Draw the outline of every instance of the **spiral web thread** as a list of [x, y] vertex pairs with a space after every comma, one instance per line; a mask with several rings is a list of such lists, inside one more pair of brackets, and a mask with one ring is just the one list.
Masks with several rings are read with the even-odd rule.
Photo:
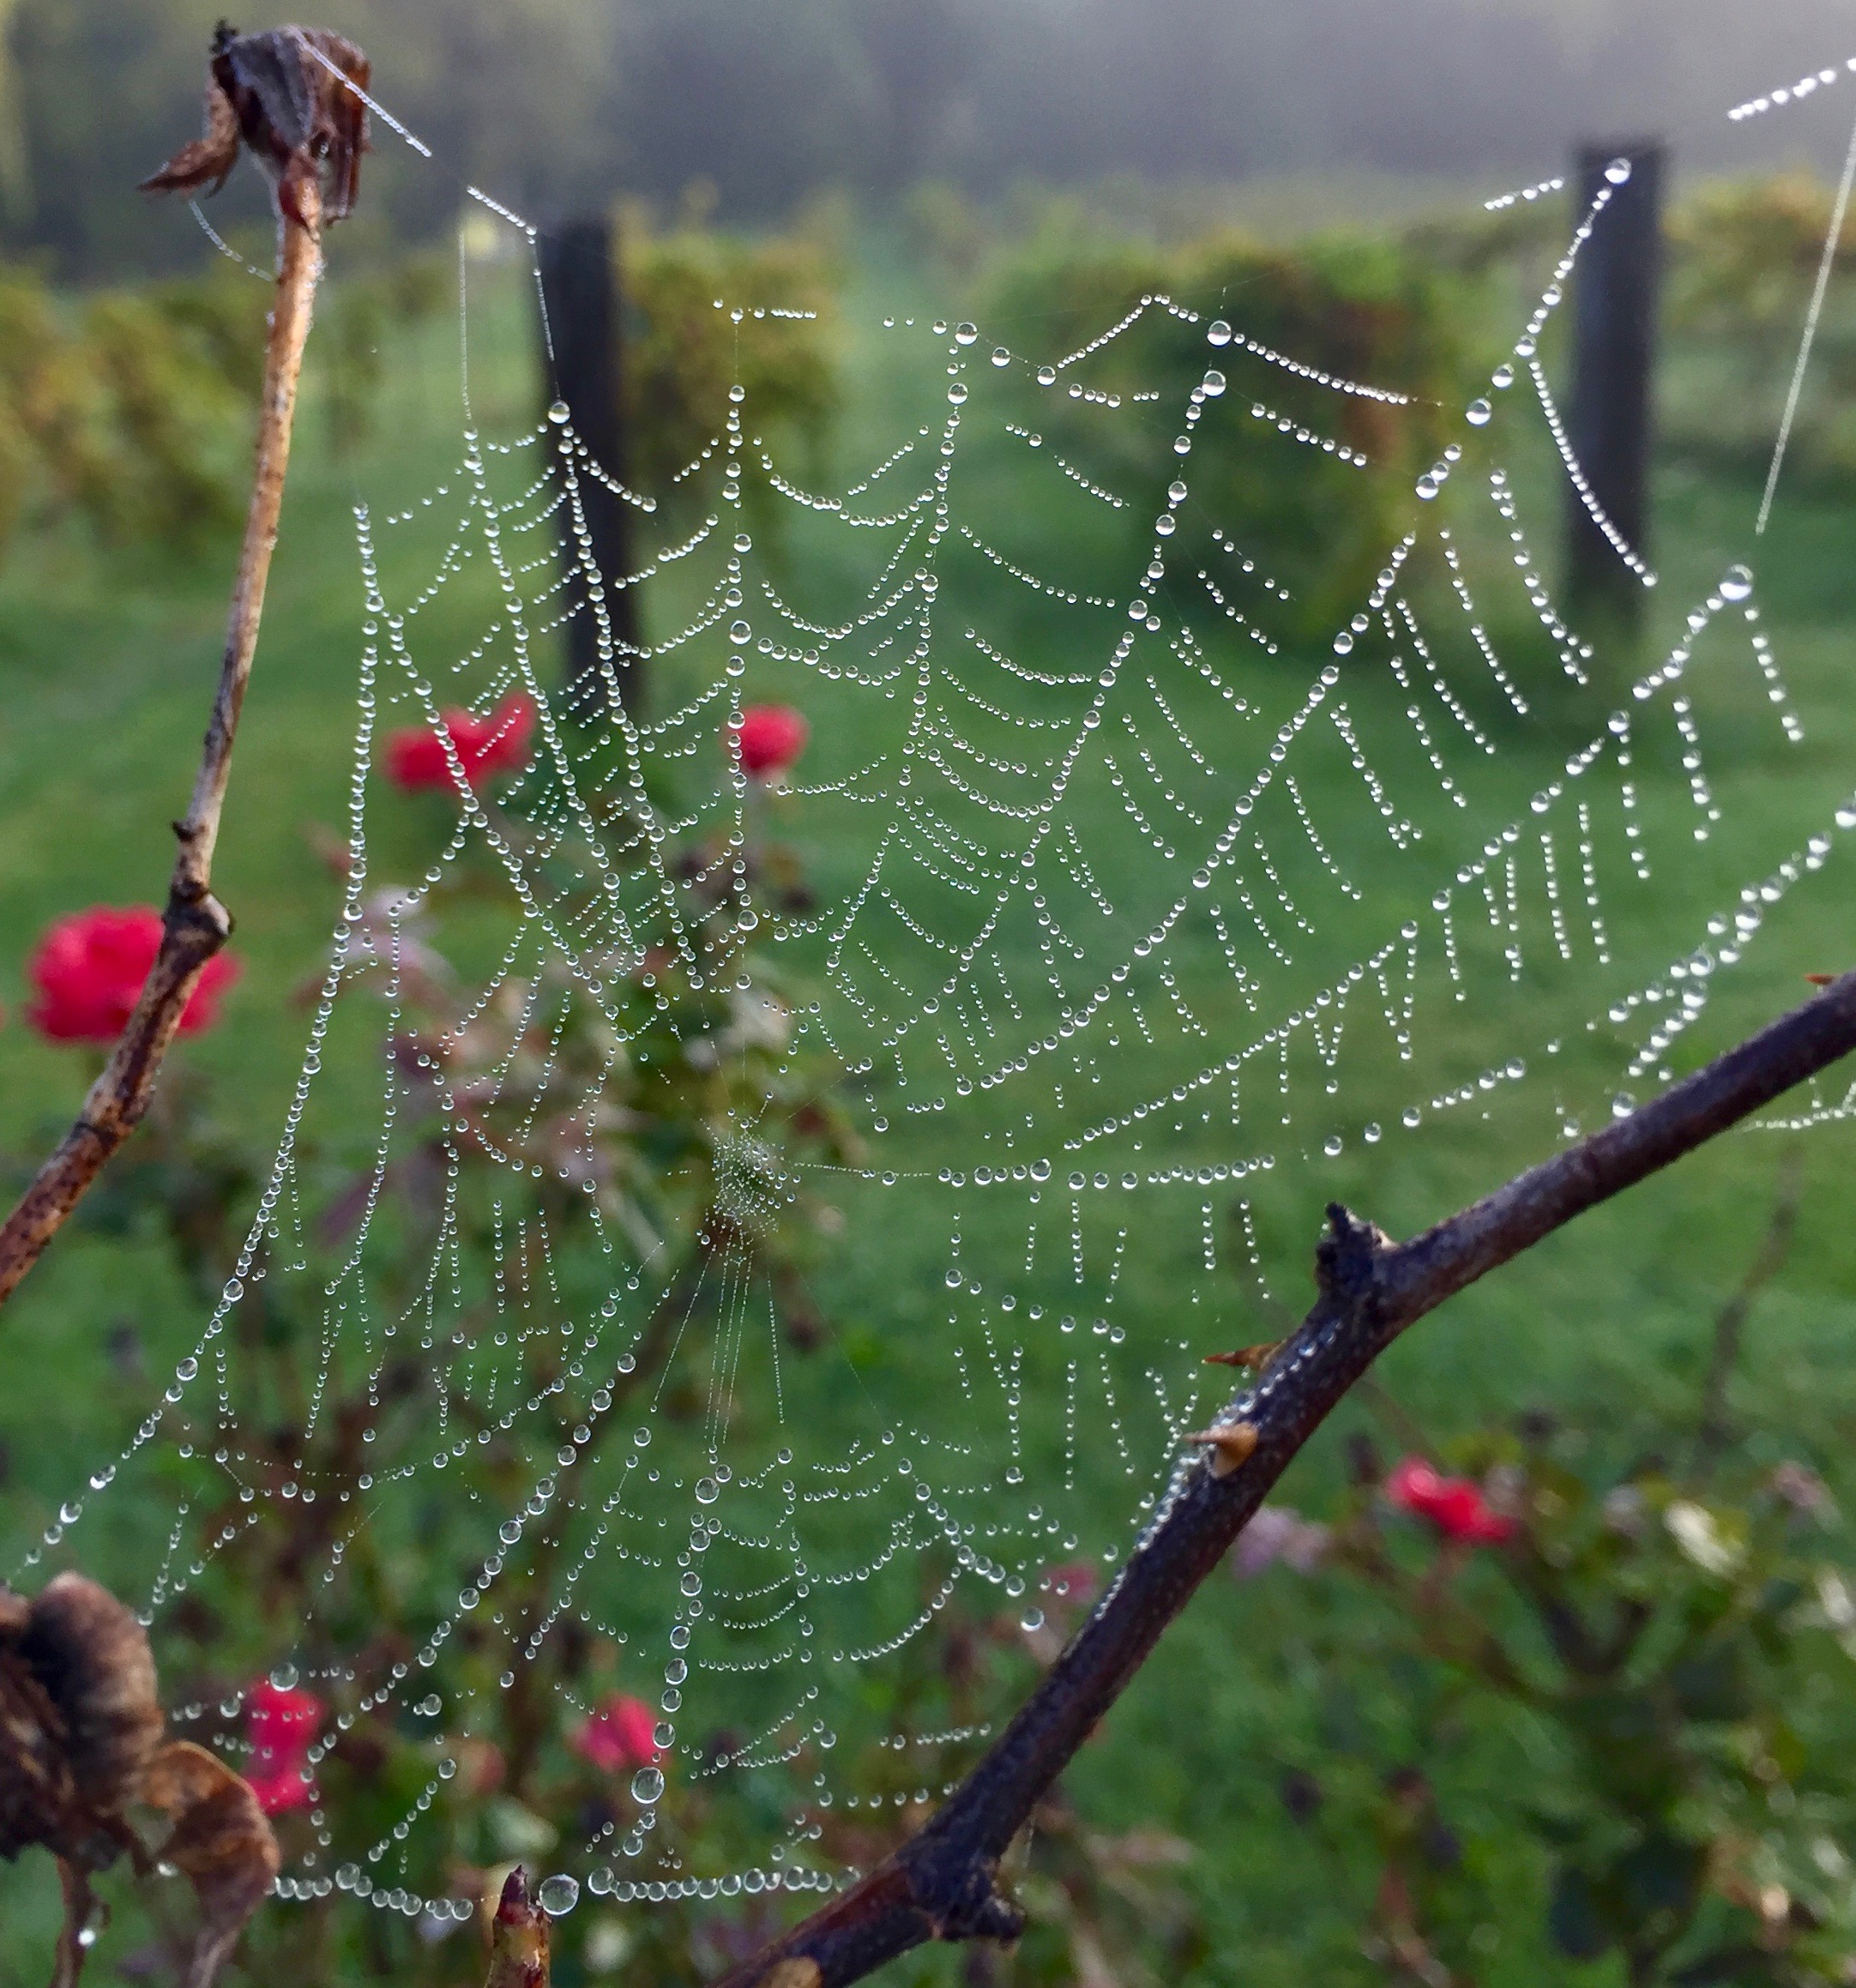
[[[593, 564], [582, 496], [609, 476], [558, 408], [525, 433], [483, 433], [469, 409], [454, 472], [408, 504], [356, 509], [364, 599], [346, 889], [298, 1082], [237, 1275], [130, 1444], [75, 1494], [21, 1569], [38, 1567], [130, 1483], [172, 1517], [145, 1610], [155, 1625], [262, 1516], [324, 1509], [315, 1593], [334, 1609], [353, 1541], [440, 1498], [474, 1443], [512, 1446], [522, 1488], [464, 1516], [483, 1536], [467, 1579], [431, 1607], [421, 1644], [357, 1702], [302, 1624], [301, 1674], [345, 1705], [311, 1768], [358, 1715], [387, 1713], [426, 1737], [431, 1778], [375, 1840], [341, 1842], [322, 1810], [285, 1898], [347, 1891], [443, 1928], [473, 1909], [412, 1882], [409, 1845], [493, 1696], [517, 1680], [473, 1677], [459, 1648], [549, 1537], [551, 1603], [516, 1665], [569, 1631], [611, 1638], [629, 1687], [654, 1701], [665, 1754], [590, 1840], [562, 1842], [557, 1906], [582, 1881], [624, 1902], [831, 1888], [851, 1875], [816, 1847], [824, 1816], [939, 1792], [867, 1793], [871, 1753], [983, 1740], [985, 1731], [889, 1732], [867, 1711], [866, 1669], [903, 1666], [951, 1598], [1007, 1611], [1034, 1636], [1076, 1563], [1112, 1569], [1164, 1502], [1210, 1398], [1201, 1359], [1300, 1287], [1306, 1219], [1335, 1175], [1496, 1120], [1541, 1148], [1654, 1087], [1784, 897], [1829, 859], [1856, 801], [1731, 860], [1751, 881], [1672, 947], [1666, 933], [1734, 828], [1707, 777], [1702, 723], [1751, 686], [1780, 738], [1802, 737], [1749, 570], [1731, 566], [1687, 614], [1680, 640], [1609, 709], [1598, 655], [1556, 608], [1534, 553], [1551, 526], [1508, 461], [1545, 441], [1630, 569], [1654, 581], [1584, 485], [1536, 355], [1607, 185], [1455, 441], [1417, 485], [1377, 580], [1314, 666], [1272, 630], [1287, 593], [1194, 497], [1193, 455], [1209, 439], [1289, 481], [1312, 452], [1376, 475], [1367, 453], [1277, 404], [1288, 393], [1402, 406], [1397, 388], [1336, 378], [1170, 297], [1143, 297], [1075, 351], [1024, 354], [971, 326], [886, 317], [890, 435], [840, 491], [814, 490], [759, 437], [756, 407], [733, 389], [704, 456], [726, 465], [720, 503], [624, 575]], [[612, 1219], [567, 1141], [545, 1201], [525, 1146], [520, 1057], [587, 1029], [608, 1059], [573, 1073], [588, 1148], [614, 1069], [647, 1049], [652, 962], [731, 1001], [714, 1052], [829, 1061], [859, 1126], [860, 1158], [794, 1165], [744, 1116], [717, 1162], [721, 1238], [696, 1291], [662, 1276], [653, 1239]], [[380, 732], [463, 702], [482, 714], [516, 690], [539, 710], [533, 763], [501, 792], [472, 792], [412, 889], [371, 879]], [[754, 1238], [804, 1196], [827, 1197], [868, 1260], [894, 1250], [894, 1285], [839, 1295], [894, 1358], [794, 1352]], [[497, 883], [496, 967], [461, 1023], [482, 1045], [469, 1099], [409, 1055], [406, 1018], [431, 896], [471, 865]], [[298, 1467], [261, 1475], [239, 1395], [239, 1311], [266, 1278], [313, 1292], [322, 1334]], [[589, 615], [616, 670], [611, 599], [636, 585], [667, 629], [639, 660], [676, 693], [656, 715], [564, 714], [549, 678], [561, 624]], [[333, 1256], [307, 1130], [347, 1017], [363, 1018], [383, 1074], [370, 1163]], [[417, 1437], [340, 1481], [307, 1461], [322, 1397], [354, 1372], [423, 1403]], [[1099, 354], [1162, 314], [1205, 340], [1206, 373], [1179, 404], [1094, 384]], [[784, 800], [769, 802], [722, 750], [745, 704], [775, 697], [809, 712], [814, 741]], [[437, 1096], [446, 1160], [428, 1233], [387, 1214], [413, 1100]], [[771, 913], [731, 867], [774, 824], [814, 852], [812, 907]], [[721, 1863], [654, 1828], [666, 1774], [746, 1815]], [[1577, 741], [1537, 792], [1518, 792], [1506, 750], [1549, 692], [1583, 717]], [[1110, 439], [1120, 479], [1067, 460], [1039, 429], [1053, 401]], [[467, 1261], [464, 1154], [496, 1170], [488, 1285]], [[1106, 569], [1088, 553], [1093, 519], [1153, 511], [1146, 559]], [[491, 608], [466, 648], [425, 635], [467, 571]], [[1530, 681], [1490, 631], [1504, 615], [1539, 624], [1550, 681]], [[741, 968], [751, 952], [800, 992], [783, 1008]], [[678, 1358], [702, 1395], [673, 1413], [666, 1384]], [[786, 518], [777, 544], [744, 522], [756, 501]], [[746, 342], [768, 307], [722, 298]], [[1057, 524], [1041, 535], [1023, 520], [1028, 488]], [[528, 250], [534, 231], [471, 189]], [[551, 1347], [551, 1380], [527, 1387], [536, 1346]], [[1815, 1095], [1793, 1125], [1849, 1112]], [[1592, 1077], [1594, 1043], [1614, 1051], [1613, 1081]], [[1060, 1435], [1024, 1414], [1062, 1400]], [[654, 531], [656, 500], [616, 485]], [[654, 1330], [672, 1358], [639, 1373]], [[1419, 599], [1414, 560], [1447, 576]]]

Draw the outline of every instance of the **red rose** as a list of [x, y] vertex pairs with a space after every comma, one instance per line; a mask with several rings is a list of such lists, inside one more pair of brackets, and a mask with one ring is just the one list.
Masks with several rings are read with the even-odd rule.
[[253, 1750], [244, 1776], [268, 1816], [310, 1805], [319, 1797], [305, 1773], [308, 1754], [316, 1738], [326, 1708], [314, 1694], [299, 1689], [281, 1689], [265, 1679], [252, 1686], [246, 1694], [246, 1731]]
[[407, 727], [389, 732], [384, 745], [388, 776], [402, 789], [452, 791], [454, 780], [444, 741], [448, 736], [466, 777], [474, 787], [483, 778], [519, 771], [527, 765], [537, 712], [533, 698], [518, 690], [506, 696], [489, 714], [480, 718], [461, 708], [448, 708], [440, 713], [441, 732], [426, 726]]
[[594, 1714], [576, 1727], [569, 1738], [569, 1748], [604, 1774], [619, 1774], [629, 1768], [655, 1765], [661, 1755], [654, 1740], [654, 1715], [642, 1700], [614, 1691], [603, 1699]]
[[732, 750], [749, 777], [776, 783], [796, 762], [808, 739], [810, 726], [802, 714], [789, 706], [766, 705], [744, 708], [738, 731], [732, 733]]
[[[27, 968], [35, 992], [27, 1014], [33, 1027], [51, 1040], [113, 1043], [131, 1015], [162, 941], [162, 917], [151, 907], [95, 907], [55, 921], [44, 934]], [[240, 971], [236, 961], [221, 951], [208, 963], [185, 1006], [179, 1026], [182, 1033], [198, 1033], [216, 1021], [219, 998]]]
[[1393, 1505], [1425, 1519], [1449, 1539], [1473, 1545], [1496, 1545], [1506, 1541], [1513, 1533], [1513, 1521], [1492, 1510], [1479, 1485], [1468, 1479], [1444, 1477], [1422, 1459], [1410, 1455], [1400, 1461], [1388, 1476], [1383, 1487], [1386, 1497]]

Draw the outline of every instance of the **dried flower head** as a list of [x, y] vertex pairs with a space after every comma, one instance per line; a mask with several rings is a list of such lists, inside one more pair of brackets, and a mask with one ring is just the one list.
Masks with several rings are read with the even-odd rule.
[[356, 197], [361, 155], [368, 148], [365, 92], [371, 78], [371, 64], [357, 45], [329, 30], [290, 27], [243, 36], [222, 21], [215, 33], [207, 88], [204, 136], [185, 145], [142, 186], [146, 192], [216, 192], [230, 175], [243, 144], [272, 179], [280, 213], [300, 226], [311, 224], [301, 198], [306, 184], [317, 185], [320, 218], [337, 221], [351, 213]]

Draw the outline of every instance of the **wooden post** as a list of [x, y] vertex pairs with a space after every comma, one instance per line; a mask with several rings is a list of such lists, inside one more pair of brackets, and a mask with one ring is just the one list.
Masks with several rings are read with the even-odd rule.
[[[1661, 215], [1665, 154], [1660, 141], [1582, 145], [1575, 160], [1575, 215], [1582, 217], [1607, 187], [1611, 197], [1579, 256], [1574, 279], [1572, 387], [1567, 421], [1568, 438], [1593, 496], [1630, 549], [1647, 560], [1651, 400], [1662, 257]], [[1568, 491], [1567, 593], [1572, 611], [1631, 635], [1640, 624], [1645, 588], [1594, 519], [1576, 488]], [[1630, 161], [1630, 175], [1622, 184], [1610, 185], [1605, 169], [1618, 158]]]
[[[622, 332], [618, 246], [613, 222], [602, 215], [573, 220], [540, 238], [541, 285], [553, 358], [544, 340], [543, 363], [548, 399], [566, 404], [573, 426], [601, 469], [624, 483], [628, 457], [622, 395]], [[637, 710], [643, 687], [638, 652], [641, 645], [636, 593], [619, 581], [634, 570], [630, 505], [582, 464], [578, 475], [579, 501], [603, 585], [606, 627], [610, 632], [611, 662], [602, 655], [602, 629], [569, 515], [563, 516], [569, 605], [577, 604], [567, 624], [568, 709], [590, 721], [606, 708], [607, 672], [616, 672], [619, 696], [628, 710]]]

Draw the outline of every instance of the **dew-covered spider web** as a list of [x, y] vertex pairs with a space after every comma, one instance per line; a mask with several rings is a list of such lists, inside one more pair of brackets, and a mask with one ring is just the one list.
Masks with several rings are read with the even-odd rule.
[[[872, 443], [849, 471], [785, 458], [750, 392], [732, 385], [687, 475], [623, 497], [640, 548], [636, 572], [599, 570], [583, 506], [611, 477], [559, 407], [500, 431], [473, 411], [467, 283], [455, 460], [435, 485], [365, 492], [357, 506], [359, 689], [346, 883], [297, 1088], [237, 1276], [121, 1457], [81, 1483], [29, 1563], [53, 1563], [106, 1499], [143, 1499], [169, 1530], [142, 1603], [155, 1628], [267, 1527], [297, 1542], [313, 1604], [276, 1659], [340, 1708], [307, 1765], [318, 1772], [356, 1720], [389, 1718], [425, 1744], [431, 1773], [384, 1804], [324, 1813], [279, 1887], [286, 1899], [345, 1892], [429, 1921], [467, 1915], [419, 1846], [474, 1735], [560, 1733], [595, 1709], [549, 1660], [563, 1639], [596, 1639], [654, 1716], [660, 1755], [588, 1829], [559, 1816], [554, 1883], [642, 1902], [841, 1883], [825, 1822], [939, 1795], [906, 1761], [942, 1757], [949, 1733], [893, 1718], [951, 1599], [1038, 1633], [1070, 1583], [1120, 1563], [1222, 1395], [1203, 1354], [1274, 1337], [1302, 1305], [1317, 1212], [1463, 1147], [1541, 1154], [1638, 1102], [1732, 1038], [1734, 973], [1856, 822], [1849, 771], [1799, 759], [1790, 806], [1743, 828], [1709, 763], [1792, 751], [1805, 736], [1765, 616], [1752, 530], [1679, 601], [1597, 505], [1566, 437], [1540, 351], [1626, 167], [1619, 166], [1499, 351], [1468, 360], [1454, 404], [1421, 407], [1400, 379], [1347, 379], [1246, 328], [1245, 298], [1119, 298], [1072, 341], [916, 310], [873, 312]], [[1232, 494], [1261, 488], [1385, 506], [1395, 524], [1342, 611], [1311, 639], [1296, 617], [1323, 569], [1317, 544], [1298, 577], [1248, 547]], [[388, 732], [508, 712], [518, 695], [539, 714], [524, 764], [492, 780], [445, 749], [464, 798], [415, 820], [380, 771]], [[1570, 487], [1673, 637], [1624, 669], [1549, 585]], [[286, 1447], [261, 1366], [266, 1310], [287, 1303], [315, 1323]], [[743, 712], [771, 704], [803, 712], [810, 739], [779, 791], [740, 766]], [[666, 1125], [673, 1090], [713, 1136], [649, 1160], [690, 1202], [654, 1204], [612, 1155]], [[425, 1598], [403, 1648], [361, 1650], [368, 1555]], [[571, 618], [595, 626], [602, 677], [563, 695], [561, 636]], [[741, 354], [779, 326], [777, 300], [723, 296]], [[1388, 491], [1403, 423], [1437, 423], [1436, 460]], [[670, 1792], [700, 1800], [706, 1833], [660, 1825]], [[479, 195], [527, 268], [534, 231]], [[692, 512], [678, 491], [707, 465], [708, 498]]]

